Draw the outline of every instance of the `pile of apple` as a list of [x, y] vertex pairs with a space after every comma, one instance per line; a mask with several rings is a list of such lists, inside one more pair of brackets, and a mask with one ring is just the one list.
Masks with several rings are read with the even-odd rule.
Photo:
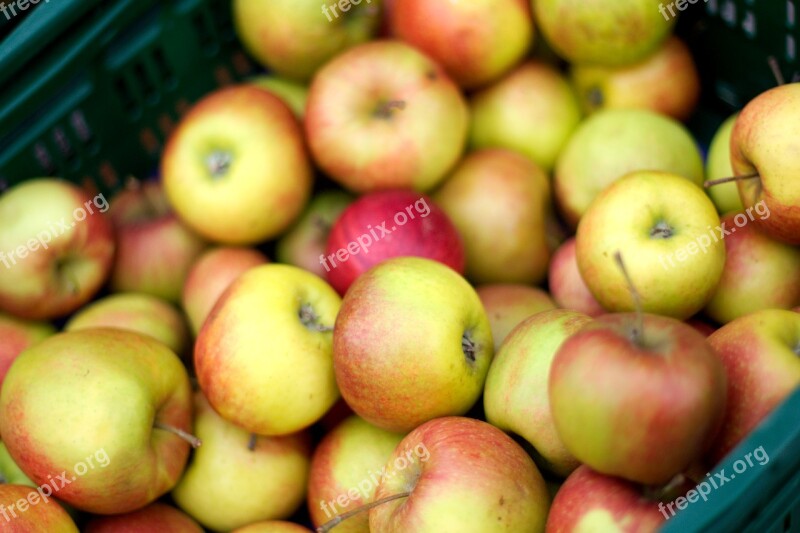
[[[668, 518], [659, 508], [691, 490], [800, 384], [800, 84], [782, 85], [759, 96], [721, 127], [706, 162], [684, 124], [697, 105], [699, 85], [694, 59], [651, 0], [435, 0], [234, 0], [232, 8], [240, 40], [271, 74], [209, 94], [187, 112], [164, 148], [158, 181], [133, 181], [105, 207], [82, 219], [75, 214], [99, 198], [58, 178], [34, 178], [0, 195], [0, 252], [15, 252], [14, 261], [0, 266], [0, 491], [0, 531], [40, 532], [160, 532], [235, 531], [239, 533], [320, 532], [651, 532]], [[108, 462], [77, 468], [102, 451]]]

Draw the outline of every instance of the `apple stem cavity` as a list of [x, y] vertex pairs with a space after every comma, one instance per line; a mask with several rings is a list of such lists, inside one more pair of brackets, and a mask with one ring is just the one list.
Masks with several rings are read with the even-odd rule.
[[704, 182], [704, 187], [709, 188], [713, 186], [730, 182], [744, 180], [749, 179], [760, 178], [759, 173], [754, 173], [744, 175], [728, 177], [711, 180]]
[[179, 437], [187, 442], [194, 448], [198, 448], [202, 443], [200, 439], [189, 433], [171, 425], [156, 421], [153, 425], [154, 429], [158, 429], [166, 431], [171, 433]]
[[650, 237], [656, 239], [667, 239], [673, 237], [673, 229], [667, 222], [661, 221], [652, 228], [650, 232]]
[[255, 451], [258, 436], [254, 433], [251, 433], [249, 439], [247, 447], [250, 452]]
[[319, 318], [314, 311], [310, 304], [303, 304], [299, 311], [299, 316], [300, 320], [305, 327], [313, 331], [324, 332], [329, 332], [333, 331], [333, 327], [322, 325], [318, 323]]
[[636, 325], [631, 333], [631, 339], [637, 346], [643, 346], [644, 314], [640, 296], [624, 263], [621, 252], [618, 251], [613, 255], [624, 277], [634, 304], [636, 319]]
[[410, 496], [411, 492], [403, 492], [380, 499], [338, 516], [322, 525], [316, 529], [316, 533], [326, 533], [345, 520], [366, 511], [385, 503]]
[[389, 120], [393, 117], [395, 110], [404, 110], [406, 106], [406, 102], [402, 100], [389, 100], [380, 104], [373, 113], [376, 118], [379, 118]]
[[232, 157], [229, 152], [220, 150], [215, 150], [207, 157], [206, 162], [209, 171], [213, 178], [217, 179], [223, 177], [228, 171], [232, 162]]
[[461, 346], [462, 344], [462, 350], [465, 356], [470, 363], [474, 363], [476, 360], [477, 345], [470, 339], [469, 335], [466, 331], [462, 337]]
[[601, 108], [604, 102], [603, 94], [599, 87], [593, 85], [587, 92], [587, 100], [591, 107], [594, 109]]

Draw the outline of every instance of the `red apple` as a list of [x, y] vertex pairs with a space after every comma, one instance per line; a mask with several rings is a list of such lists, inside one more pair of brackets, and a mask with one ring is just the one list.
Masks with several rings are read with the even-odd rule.
[[67, 512], [56, 501], [31, 487], [11, 484], [0, 484], [0, 514], [6, 523], [0, 522], [0, 529], [5, 532], [12, 533], [78, 533], [79, 531]]
[[554, 254], [549, 266], [549, 286], [551, 295], [559, 307], [578, 311], [593, 317], [597, 317], [606, 312], [592, 294], [581, 276], [578, 266], [576, 251], [576, 239], [573, 237], [564, 242]]
[[56, 329], [49, 323], [28, 321], [20, 319], [0, 313], [0, 387], [7, 372], [16, 357], [30, 346], [54, 334]]
[[519, 284], [491, 284], [476, 287], [476, 291], [482, 302], [490, 322], [495, 349], [496, 352], [510, 332], [519, 324], [529, 317], [540, 312], [555, 309], [556, 305], [546, 292], [537, 288]]
[[110, 516], [93, 518], [85, 527], [84, 533], [162, 533], [167, 531], [171, 533], [203, 533], [204, 531], [194, 520], [184, 513], [173, 507], [160, 503], [153, 503], [139, 510], [127, 513]]

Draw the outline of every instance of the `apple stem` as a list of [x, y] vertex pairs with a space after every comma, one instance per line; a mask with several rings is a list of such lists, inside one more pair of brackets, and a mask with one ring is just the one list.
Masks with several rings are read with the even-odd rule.
[[254, 451], [256, 447], [258, 435], [254, 433], [251, 433], [249, 438], [248, 445], [247, 447], [250, 452]]
[[760, 177], [759, 173], [754, 173], [744, 175], [728, 177], [711, 180], [704, 182], [704, 187], [707, 188], [717, 185], [735, 181], [758, 178]]
[[324, 332], [329, 332], [333, 331], [333, 327], [321, 325], [316, 322], [320, 319], [309, 304], [305, 304], [300, 307], [299, 315], [300, 319], [304, 326], [315, 331]]
[[200, 439], [191, 434], [171, 425], [156, 421], [152, 426], [156, 429], [160, 429], [171, 433], [179, 437], [187, 442], [194, 448], [198, 448], [202, 443]]
[[209, 171], [214, 178], [218, 178], [224, 176], [228, 170], [232, 162], [232, 158], [230, 152], [219, 150], [215, 150], [207, 157], [206, 162]]
[[785, 84], [785, 79], [781, 70], [777, 59], [773, 56], [769, 56], [767, 60], [774, 77], [779, 87]]
[[326, 533], [345, 520], [351, 517], [378, 506], [391, 501], [410, 496], [411, 492], [405, 492], [393, 495], [392, 495], [370, 503], [343, 514], [336, 517], [316, 529], [316, 533]]
[[377, 118], [389, 119], [392, 118], [394, 110], [403, 110], [406, 106], [406, 102], [402, 100], [392, 100], [381, 103], [375, 111], [374, 114]]
[[614, 257], [624, 277], [633, 301], [636, 317], [636, 325], [632, 334], [632, 340], [638, 345], [640, 345], [643, 334], [644, 322], [644, 315], [640, 296], [624, 263], [621, 252], [616, 251]]

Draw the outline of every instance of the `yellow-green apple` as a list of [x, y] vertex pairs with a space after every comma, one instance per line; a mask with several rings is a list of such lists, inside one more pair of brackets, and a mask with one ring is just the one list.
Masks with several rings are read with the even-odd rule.
[[312, 170], [304, 144], [301, 127], [291, 111], [281, 99], [269, 92], [251, 85], [241, 85], [219, 90], [205, 97], [190, 110], [169, 138], [162, 157], [161, 170], [165, 190], [170, 202], [183, 221], [202, 236], [215, 242], [234, 245], [254, 244], [277, 236], [285, 230], [301, 212], [309, 196], [312, 182]]
[[561, 245], [554, 254], [549, 266], [548, 283], [551, 296], [559, 307], [574, 310], [595, 317], [605, 313], [604, 309], [594, 297], [581, 276], [577, 261], [577, 247], [575, 238], [570, 238]]
[[571, 78], [576, 88], [585, 112], [592, 113], [601, 109], [622, 108], [631, 109], [648, 109], [682, 121], [688, 119], [694, 111], [700, 96], [700, 82], [698, 72], [689, 48], [678, 37], [670, 37], [658, 50], [633, 64], [621, 66], [605, 66], [594, 64], [574, 64], [571, 68]]
[[525, 320], [513, 330], [497, 353], [488, 373], [484, 393], [484, 407], [487, 421], [496, 427], [519, 436], [532, 445], [536, 452], [534, 457], [541, 467], [561, 477], [565, 477], [580, 464], [563, 444], [557, 432], [551, 415], [548, 394], [548, 379], [553, 358], [563, 342], [590, 321], [592, 317], [576, 311], [557, 309], [540, 313]]
[[460, 86], [470, 89], [485, 85], [500, 77], [524, 58], [532, 45], [535, 35], [529, 0], [474, 0], [470, 2], [452, 2], [448, 0], [404, 0], [395, 4], [389, 12], [391, 31], [396, 36], [422, 51], [442, 65], [448, 73]]
[[443, 210], [425, 195], [405, 190], [387, 190], [365, 194], [347, 207], [335, 222], [330, 231], [325, 251], [318, 259], [325, 269], [326, 279], [340, 294], [344, 294], [358, 277], [375, 265], [392, 257], [409, 256], [423, 257], [438, 261], [463, 274], [465, 260], [462, 239], [455, 227]]
[[774, 88], [760, 95], [747, 104], [738, 117], [731, 135], [731, 163], [736, 176], [758, 174], [756, 179], [743, 179], [737, 182], [742, 203], [747, 209], [764, 200], [772, 215], [756, 223], [772, 237], [796, 245], [800, 244], [800, 182], [797, 178], [800, 169], [794, 140], [800, 131], [800, 83], [792, 83]]
[[716, 464], [740, 442], [752, 432], [759, 423], [800, 386], [800, 314], [786, 310], [770, 309], [755, 312], [732, 321], [716, 331], [709, 337], [708, 341], [724, 365], [728, 375], [728, 400], [724, 424], [709, 454], [710, 463]]
[[7, 448], [4, 443], [0, 442], [0, 483], [5, 484], [9, 484], [24, 485], [36, 488], [37, 485], [22, 471], [10, 455]]
[[[789, 309], [800, 304], [800, 249], [773, 239], [757, 228], [745, 212], [731, 212], [721, 218], [721, 225], [728, 226], [730, 234], [725, 238], [726, 260], [722, 276], [714, 294], [705, 309], [705, 314], [718, 323], [725, 324], [737, 318], [762, 309]], [[760, 203], [755, 206], [758, 215], [764, 216], [766, 204]]]
[[[326, 435], [315, 450], [311, 463], [307, 501], [311, 518], [315, 526], [320, 526], [336, 517], [373, 501], [373, 496], [383, 473], [385, 464], [404, 435], [377, 428], [357, 416], [351, 416]], [[368, 514], [362, 513], [341, 522], [336, 528], [336, 533], [369, 533]]]
[[657, 500], [649, 497], [641, 486], [619, 478], [600, 474], [583, 465], [571, 474], [555, 495], [547, 521], [545, 533], [598, 532], [641, 533], [657, 533], [666, 520], [660, 510], [664, 505]]
[[647, 110], [621, 109], [611, 109], [598, 112], [585, 121], [570, 139], [559, 157], [554, 174], [554, 191], [558, 206], [566, 221], [574, 228], [595, 198], [619, 178], [631, 172], [642, 170], [661, 171], [677, 174], [698, 185], [702, 184], [704, 173], [702, 158], [696, 145], [688, 131], [678, 121]]
[[124, 329], [151, 336], [165, 345], [178, 355], [182, 355], [189, 344], [189, 334], [185, 320], [180, 312], [166, 301], [147, 294], [125, 293], [111, 295], [91, 303], [71, 317], [64, 327], [64, 331], [74, 331], [86, 329], [105, 327]]
[[511, 331], [519, 324], [532, 315], [556, 308], [556, 304], [546, 292], [538, 288], [520, 284], [489, 284], [476, 287], [476, 291], [486, 311], [490, 323], [495, 353]]
[[103, 517], [96, 517], [90, 520], [83, 530], [84, 533], [161, 533], [167, 531], [171, 533], [204, 533], [204, 529], [186, 514], [171, 506], [161, 503], [153, 503], [141, 509], [127, 513]]
[[183, 284], [190, 267], [207, 245], [203, 239], [181, 222], [170, 206], [161, 184], [156, 182], [148, 182], [141, 184], [132, 181], [132, 186], [123, 191], [112, 200], [109, 213], [114, 226], [117, 249], [111, 276], [111, 288], [116, 292], [133, 292], [149, 294], [173, 302], [178, 302]]
[[218, 301], [199, 333], [195, 346], [194, 362], [199, 384], [212, 406], [220, 415], [250, 432], [262, 435], [283, 435], [296, 432], [318, 421], [339, 397], [331, 358], [333, 339], [332, 330], [341, 302], [339, 295], [322, 279], [297, 267], [277, 263], [254, 267], [238, 277]]
[[191, 396], [189, 378], [179, 358], [165, 346], [151, 337], [124, 330], [107, 328], [68, 332], [53, 336], [29, 348], [18, 357], [7, 374], [0, 396], [0, 435], [15, 463], [38, 485], [49, 484], [52, 493], [79, 509], [100, 514], [114, 514], [132, 511], [153, 501], [171, 489], [182, 473], [189, 453], [188, 431], [191, 420]]
[[494, 84], [473, 94], [470, 99], [471, 120], [470, 133], [470, 146], [475, 149], [488, 148], [506, 148], [515, 150], [529, 157], [546, 171], [551, 171], [560, 152], [580, 122], [581, 112], [576, 94], [565, 77], [553, 66], [537, 61], [531, 61], [522, 65]]
[[8, 370], [19, 354], [32, 345], [54, 334], [56, 330], [50, 323], [24, 320], [0, 312], [0, 387]]
[[237, 34], [243, 45], [259, 62], [270, 70], [290, 79], [302, 81], [309, 80], [321, 66], [350, 47], [369, 40], [376, 34], [382, 19], [382, 0], [345, 0], [320, 2], [316, 0], [234, 0], [233, 5], [233, 16]]
[[111, 269], [115, 246], [111, 223], [104, 214], [110, 207], [103, 194], [92, 197], [78, 186], [50, 178], [42, 178], [23, 182], [6, 191], [0, 199], [0, 310], [22, 318], [37, 320], [55, 318], [69, 314], [91, 299], [105, 281]]
[[667, 483], [707, 450], [720, 427], [725, 412], [726, 384], [725, 369], [703, 335], [690, 326], [673, 318], [649, 314], [618, 313], [600, 316], [588, 323], [562, 343], [553, 359], [549, 377], [548, 390], [552, 416], [559, 435], [567, 450], [580, 461], [598, 472], [649, 485]]
[[322, 68], [312, 82], [306, 109], [305, 127], [308, 142], [317, 164], [331, 177], [346, 188], [358, 192], [396, 188], [411, 188], [425, 192], [439, 183], [462, 155], [468, 131], [468, 107], [458, 88], [435, 62], [407, 44], [393, 41], [379, 41], [358, 46], [338, 56]]
[[336, 379], [343, 397], [355, 412], [370, 423], [391, 431], [406, 432], [433, 418], [468, 412], [480, 395], [493, 354], [493, 341], [489, 322], [478, 295], [465, 279], [441, 263], [418, 257], [402, 257], [387, 260], [360, 276], [345, 295], [334, 329], [333, 354]]
[[[312, 533], [310, 530], [296, 523], [276, 520], [277, 521], [270, 521], [258, 522], [232, 531], [231, 533]], [[337, 529], [337, 533], [342, 530], [344, 529]]]
[[325, 191], [314, 196], [303, 214], [293, 226], [278, 241], [276, 247], [276, 257], [279, 262], [297, 266], [324, 278], [326, 272], [318, 257], [324, 254], [331, 228], [344, 209], [354, 200], [352, 196], [341, 191]]
[[250, 80], [250, 83], [270, 92], [281, 99], [292, 111], [298, 120], [302, 121], [305, 114], [305, 108], [308, 95], [308, 86], [272, 75], [264, 74], [255, 77]]
[[[737, 112], [725, 120], [716, 132], [709, 147], [706, 163], [706, 179], [713, 180], [734, 176], [734, 172], [731, 163], [730, 139], [738, 114]], [[707, 189], [709, 195], [716, 206], [720, 214], [725, 214], [732, 211], [740, 211], [744, 209], [738, 190], [737, 182], [728, 182], [716, 185]]]
[[43, 497], [41, 492], [27, 486], [11, 484], [0, 484], [0, 515], [4, 520], [0, 522], [0, 529], [12, 533], [79, 533], [79, 530], [67, 512], [54, 499]]
[[581, 220], [577, 234], [577, 260], [581, 276], [598, 302], [608, 311], [633, 311], [633, 299], [614, 257], [618, 250], [629, 260], [628, 268], [634, 285], [638, 290], [645, 311], [674, 317], [682, 320], [692, 316], [702, 309], [711, 298], [721, 277], [725, 263], [724, 228], [720, 226], [717, 212], [713, 204], [701, 188], [680, 176], [662, 172], [640, 171], [625, 176], [603, 192], [592, 204]]
[[258, 521], [287, 518], [301, 505], [305, 493], [309, 470], [310, 450], [308, 435], [301, 433], [277, 437], [255, 436], [220, 417], [211, 407], [201, 393], [195, 393], [194, 434], [203, 441], [203, 445], [195, 451], [185, 473], [172, 492], [172, 497], [180, 508], [206, 527], [215, 531], [229, 531]]
[[540, 167], [522, 155], [507, 149], [485, 149], [469, 154], [436, 193], [434, 199], [451, 219], [464, 240], [467, 277], [477, 283], [518, 283], [537, 284], [545, 279], [550, 254], [546, 234], [551, 208], [549, 180]]
[[269, 262], [266, 256], [255, 249], [234, 247], [217, 247], [208, 250], [200, 256], [190, 269], [183, 288], [181, 301], [193, 333], [197, 334], [205, 320], [224, 291], [245, 271]]
[[532, 0], [538, 27], [554, 50], [562, 57], [573, 63], [584, 63], [604, 65], [622, 65], [636, 62], [653, 53], [670, 34], [675, 18], [665, 20], [653, 0], [630, 0], [622, 3], [617, 0]]
[[[522, 448], [500, 430], [482, 421], [459, 417], [444, 417], [423, 424], [404, 438], [386, 463], [386, 471], [376, 492], [375, 501], [402, 494], [409, 495], [372, 508], [369, 512], [370, 530], [388, 533], [402, 532], [435, 533], [446, 531], [535, 533], [543, 531], [549, 505], [549, 497], [544, 480], [531, 459]], [[419, 450], [426, 450], [426, 455], [418, 454]]]

